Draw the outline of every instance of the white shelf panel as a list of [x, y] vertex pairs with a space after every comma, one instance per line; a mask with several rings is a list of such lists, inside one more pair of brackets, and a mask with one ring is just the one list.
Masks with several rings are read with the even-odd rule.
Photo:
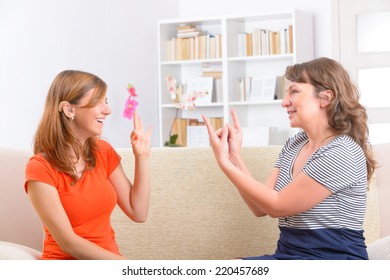
[[[195, 108], [199, 108], [216, 107], [222, 107], [225, 105], [222, 103], [210, 103], [212, 104], [202, 105], [196, 105]], [[172, 104], [162, 104], [161, 107], [164, 108], [175, 108], [176, 110], [177, 106], [178, 105]]]
[[233, 102], [229, 102], [229, 105], [232, 106], [255, 106], [272, 105], [278, 105], [280, 106], [282, 102], [282, 100], [272, 100], [268, 101], [263, 101], [255, 102], [245, 101]]

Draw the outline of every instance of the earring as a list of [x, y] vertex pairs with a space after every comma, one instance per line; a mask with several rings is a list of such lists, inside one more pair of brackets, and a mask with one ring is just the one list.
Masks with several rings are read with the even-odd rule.
[[71, 120], [74, 120], [75, 116], [74, 118], [74, 115], [72, 115]]

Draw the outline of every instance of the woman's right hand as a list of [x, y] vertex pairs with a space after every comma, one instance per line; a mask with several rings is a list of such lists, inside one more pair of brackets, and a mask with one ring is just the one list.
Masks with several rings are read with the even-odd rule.
[[132, 132], [130, 137], [133, 150], [135, 157], [149, 157], [150, 153], [150, 146], [151, 130], [150, 126], [146, 131], [144, 130], [142, 121], [138, 114], [134, 111], [133, 118], [134, 129]]

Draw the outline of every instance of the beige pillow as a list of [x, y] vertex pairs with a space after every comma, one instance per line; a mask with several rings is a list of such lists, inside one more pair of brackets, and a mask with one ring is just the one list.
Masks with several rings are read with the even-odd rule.
[[390, 260], [390, 235], [386, 237], [382, 238], [368, 245], [367, 249], [370, 261], [371, 260]]
[[0, 242], [0, 260], [39, 260], [41, 256], [41, 252], [38, 251], [29, 247], [9, 242], [1, 241]]

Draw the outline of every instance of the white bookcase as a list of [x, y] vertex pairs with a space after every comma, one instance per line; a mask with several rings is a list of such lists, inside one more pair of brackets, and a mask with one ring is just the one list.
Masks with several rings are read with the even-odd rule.
[[[282, 11], [266, 11], [253, 14], [201, 18], [162, 20], [158, 22], [158, 71], [159, 129], [159, 139], [161, 147], [169, 138], [169, 134], [174, 118], [188, 118], [201, 120], [201, 115], [204, 114], [211, 118], [223, 118], [224, 123], [231, 121], [230, 111], [234, 109], [238, 114], [240, 122], [248, 137], [259, 138], [255, 131], [269, 131], [269, 140], [264, 142], [271, 144], [283, 144], [292, 133], [285, 109], [281, 108], [281, 100], [262, 100], [252, 98], [242, 99], [240, 92], [240, 78], [248, 77], [261, 82], [264, 77], [283, 76], [286, 66], [310, 60], [313, 58], [313, 26], [311, 14], [297, 10], [286, 10]], [[222, 89], [222, 95], [217, 102], [196, 106], [194, 110], [184, 110], [178, 109], [170, 97], [165, 81], [166, 75], [171, 75], [181, 84], [185, 84], [188, 79], [192, 78], [201, 77], [205, 66], [211, 66], [222, 70], [222, 78], [220, 82]], [[178, 60], [174, 58], [169, 43], [172, 38], [176, 38], [178, 26], [191, 25], [209, 35], [221, 35], [221, 57], [206, 58], [202, 56], [202, 58], [187, 55], [185, 60]], [[258, 44], [252, 44], [252, 55], [245, 55], [245, 49], [239, 41], [239, 34], [251, 33], [254, 42], [256, 29], [262, 29], [268, 32], [279, 32], [279, 38], [282, 42], [287, 40], [280, 30], [291, 27], [292, 44], [284, 50], [284, 44], [281, 51], [272, 52], [263, 50], [254, 51]], [[247, 140], [243, 143], [254, 144]], [[265, 145], [263, 141], [258, 145]], [[292, 48], [291, 53], [287, 48]]]

